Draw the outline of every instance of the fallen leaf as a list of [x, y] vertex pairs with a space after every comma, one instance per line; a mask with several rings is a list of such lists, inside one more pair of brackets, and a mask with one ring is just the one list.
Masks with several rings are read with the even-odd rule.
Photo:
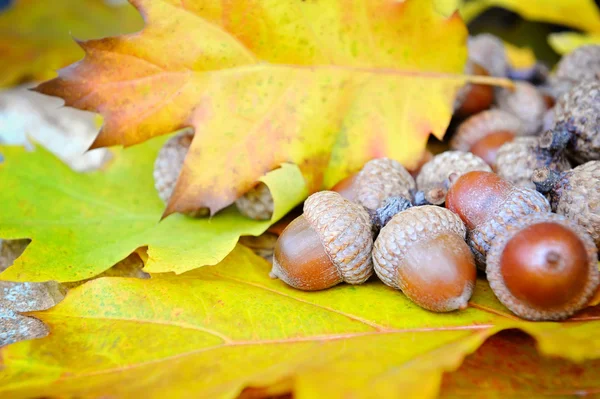
[[586, 45], [600, 45], [600, 34], [591, 34], [571, 32], [562, 32], [558, 33], [549, 34], [548, 41], [553, 50], [562, 55], [567, 54], [579, 47]]
[[524, 18], [530, 20], [557, 24], [579, 29], [590, 32], [600, 32], [600, 11], [593, 0], [554, 0], [550, 1], [544, 0], [476, 0], [466, 1], [462, 0], [462, 5], [460, 9], [461, 16], [468, 22], [472, 20], [477, 16], [490, 7], [501, 7], [510, 10], [519, 14]]
[[3, 208], [0, 220], [0, 237], [7, 239], [31, 238], [32, 242], [14, 264], [0, 275], [2, 280], [37, 282], [52, 280], [64, 282], [88, 279], [103, 272], [141, 247], [148, 247], [144, 271], [156, 273], [171, 271], [179, 273], [199, 267], [218, 263], [233, 249], [240, 235], [260, 235], [273, 223], [305, 198], [307, 194], [303, 179], [297, 167], [287, 164], [264, 177], [263, 181], [270, 187], [275, 203], [273, 221], [254, 221], [242, 216], [234, 209], [229, 209], [210, 219], [193, 219], [179, 214], [158, 224], [164, 207], [154, 188], [152, 169], [158, 150], [167, 137], [163, 137], [132, 148], [115, 152], [113, 160], [105, 170], [83, 174], [74, 172], [41, 147], [30, 153], [20, 147], [0, 146], [0, 152], [4, 160], [0, 165], [0, 202]]
[[537, 61], [534, 53], [532, 49], [528, 47], [519, 47], [514, 45], [510, 43], [504, 42], [504, 46], [507, 58], [511, 66], [516, 69], [525, 69], [533, 67]]
[[447, 19], [436, 11], [433, 0], [380, 1], [366, 0], [335, 0], [282, 2], [274, 6], [270, 0], [223, 2], [206, 1], [134, 0], [134, 4], [144, 16], [147, 25], [141, 33], [80, 43], [86, 54], [84, 60], [61, 71], [58, 78], [40, 85], [37, 91], [64, 98], [67, 105], [102, 113], [106, 122], [92, 147], [136, 144], [155, 136], [190, 126], [195, 129], [195, 136], [179, 180], [165, 214], [207, 207], [215, 212], [228, 205], [253, 186], [260, 176], [287, 161], [299, 165], [311, 192], [333, 185], [374, 157], [389, 156], [409, 166], [418, 161], [430, 133], [442, 138], [450, 120], [455, 92], [465, 81], [462, 71], [466, 60], [466, 28], [456, 13]]
[[13, 0], [11, 6], [0, 13], [0, 53], [2, 57], [0, 64], [0, 88], [31, 80], [44, 80], [54, 77], [56, 70], [76, 61], [84, 55], [72, 38], [87, 39], [136, 31], [143, 26], [141, 19], [131, 5], [108, 6], [104, 0], [63, 0], [55, 2], [32, 0]]
[[[426, 398], [437, 397], [443, 372], [457, 369], [465, 356], [475, 351], [487, 338], [504, 329], [519, 328], [529, 332], [537, 341], [541, 353], [582, 361], [580, 349], [587, 348], [585, 358], [600, 358], [598, 308], [590, 308], [569, 321], [562, 323], [538, 323], [522, 321], [509, 313], [493, 296], [484, 280], [478, 280], [475, 296], [466, 310], [444, 314], [431, 313], [418, 307], [399, 292], [374, 279], [361, 286], [340, 285], [328, 290], [316, 292], [300, 292], [268, 277], [270, 264], [240, 245], [217, 266], [202, 268], [177, 276], [170, 273], [155, 275], [149, 280], [105, 278], [95, 280], [69, 292], [66, 299], [52, 310], [31, 313], [50, 327], [52, 334], [43, 339], [11, 345], [1, 352], [4, 369], [0, 373], [0, 397], [63, 396], [120, 396], [233, 398], [249, 386], [260, 392], [276, 386], [275, 392], [293, 391], [294, 398], [396, 398], [400, 396]], [[549, 341], [556, 343], [551, 349], [547, 345]]]

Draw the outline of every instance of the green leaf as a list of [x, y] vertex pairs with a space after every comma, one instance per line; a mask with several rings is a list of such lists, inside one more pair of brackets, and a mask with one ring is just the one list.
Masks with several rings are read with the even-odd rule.
[[[164, 206], [155, 192], [152, 175], [153, 165], [157, 152], [166, 138], [162, 137], [139, 146], [116, 152], [114, 160], [105, 171], [83, 174], [74, 172], [41, 147], [30, 153], [19, 147], [0, 147], [4, 160], [0, 165], [0, 199], [3, 209], [0, 225], [0, 237], [7, 239], [30, 238], [32, 242], [21, 257], [10, 267], [0, 275], [0, 279], [16, 281], [76, 281], [92, 277], [102, 272], [141, 247], [148, 247], [145, 271], [151, 272], [184, 272], [198, 267], [217, 264], [233, 249], [240, 235], [260, 235], [273, 221], [254, 221], [242, 216], [234, 209], [229, 209], [210, 219], [194, 219], [175, 214], [159, 223]], [[264, 180], [271, 190], [275, 203], [274, 221], [280, 218], [306, 197], [308, 193], [298, 167], [286, 164], [267, 175]]]

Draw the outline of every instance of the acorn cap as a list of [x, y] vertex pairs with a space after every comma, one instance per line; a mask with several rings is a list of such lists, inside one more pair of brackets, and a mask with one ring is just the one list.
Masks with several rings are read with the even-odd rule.
[[[160, 198], [166, 205], [169, 201], [184, 163], [185, 158], [190, 147], [194, 136], [193, 132], [186, 130], [167, 140], [159, 152], [155, 161], [153, 175], [156, 189]], [[186, 213], [188, 216], [195, 217], [208, 216], [210, 212], [208, 208], [200, 208], [198, 210]]]
[[[451, 185], [450, 176], [454, 180], [468, 172], [478, 170], [492, 172], [491, 168], [485, 161], [469, 152], [457, 151], [447, 151], [437, 155], [429, 162], [423, 166], [416, 180], [418, 190], [423, 192], [427, 201], [431, 204], [438, 205], [442, 204], [445, 200], [445, 194]], [[432, 197], [433, 192], [437, 193], [440, 192], [442, 194]]]
[[495, 169], [498, 175], [518, 186], [532, 189], [536, 188], [531, 179], [535, 170], [541, 167], [550, 167], [555, 170], [567, 170], [571, 168], [570, 162], [563, 153], [553, 153], [549, 151], [540, 150], [538, 137], [520, 137], [512, 141], [501, 146], [497, 153]]
[[236, 200], [235, 204], [240, 213], [247, 217], [257, 220], [270, 220], [274, 211], [274, 203], [273, 198], [267, 185], [261, 182], [257, 186], [250, 190], [241, 197]]
[[503, 88], [497, 92], [496, 101], [499, 108], [512, 114], [522, 121], [524, 133], [528, 135], [533, 135], [540, 132], [547, 106], [543, 95], [532, 84], [525, 82], [516, 82], [514, 89]]
[[524, 127], [520, 119], [505, 111], [497, 109], [484, 111], [470, 117], [460, 124], [455, 134], [450, 141], [450, 149], [468, 152], [473, 145], [483, 138], [492, 133], [504, 131], [513, 133], [516, 136], [525, 135]]
[[352, 284], [359, 284], [365, 282], [372, 274], [373, 269], [371, 255], [373, 244], [372, 228], [369, 215], [363, 207], [345, 199], [337, 193], [330, 191], [323, 191], [310, 195], [304, 204], [304, 217], [319, 236], [327, 254], [340, 273], [343, 281]]
[[356, 178], [356, 194], [357, 202], [367, 208], [373, 210], [380, 208], [389, 197], [398, 197], [411, 198], [411, 192], [416, 189], [416, 184], [413, 178], [407, 170], [398, 162], [392, 159], [386, 158], [379, 158], [367, 162], [358, 174]]
[[[600, 161], [590, 161], [556, 177], [550, 192], [550, 200], [553, 211], [564, 216], [580, 225], [592, 238], [597, 246], [600, 248]], [[537, 184], [543, 184], [545, 180], [554, 180], [549, 171], [539, 170], [540, 179]]]
[[478, 266], [485, 271], [486, 263], [486, 255], [495, 239], [503, 234], [506, 228], [520, 218], [533, 213], [548, 213], [551, 211], [549, 202], [543, 195], [536, 191], [531, 189], [514, 186], [509, 194], [497, 209], [490, 212], [493, 216], [474, 228], [468, 232], [467, 240], [474, 254]]
[[599, 78], [598, 75], [600, 72], [600, 46], [596, 45], [586, 45], [577, 48], [568, 54], [562, 57], [556, 66], [555, 73], [556, 78], [561, 79], [569, 80], [574, 82], [578, 82], [586, 80], [595, 80]]
[[554, 108], [555, 121], [557, 128], [566, 128], [572, 133], [573, 137], [568, 149], [570, 155], [580, 163], [586, 162], [590, 160], [600, 160], [600, 81], [583, 81], [574, 86], [558, 100]]
[[[533, 213], [520, 218], [507, 225], [503, 233], [498, 235], [488, 254], [487, 277], [491, 287], [498, 299], [514, 313], [521, 317], [531, 320], [561, 320], [567, 318], [586, 305], [598, 287], [599, 279], [597, 251], [591, 238], [582, 228], [575, 223], [560, 215], [549, 213]], [[567, 304], [563, 304], [552, 306], [538, 306], [530, 301], [527, 303], [512, 293], [503, 273], [502, 266], [502, 259], [505, 249], [511, 240], [525, 228], [545, 223], [558, 224], [575, 234], [580, 240], [587, 257], [583, 262], [587, 261], [587, 278], [584, 286], [577, 290], [579, 294], [569, 300]], [[535, 264], [540, 261], [538, 259], [534, 259]], [[541, 230], [547, 232], [547, 227]], [[538, 256], [535, 252], [532, 256]], [[521, 239], [517, 238], [522, 245]]]
[[474, 36], [468, 37], [468, 57], [469, 59], [485, 68], [491, 76], [498, 77], [506, 77], [508, 73], [509, 67], [503, 42], [492, 34], [485, 33]]

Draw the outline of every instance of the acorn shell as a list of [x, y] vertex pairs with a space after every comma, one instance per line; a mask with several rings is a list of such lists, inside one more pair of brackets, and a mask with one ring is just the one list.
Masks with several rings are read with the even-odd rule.
[[535, 86], [527, 82], [516, 82], [514, 89], [503, 88], [497, 92], [496, 101], [499, 108], [510, 113], [518, 118], [522, 121], [524, 133], [528, 135], [533, 135], [540, 132], [547, 107], [545, 99]]
[[567, 172], [563, 176], [554, 187], [550, 195], [551, 205], [553, 211], [564, 216], [580, 225], [591, 236], [594, 241], [596, 246], [600, 247], [600, 161], [590, 161]]
[[371, 220], [366, 210], [361, 206], [345, 199], [337, 193], [330, 191], [323, 191], [310, 195], [304, 204], [304, 216], [309, 224], [319, 236], [326, 252], [340, 273], [342, 280], [350, 284], [360, 284], [364, 282], [372, 275], [373, 269], [371, 254], [373, 243]]
[[[483, 171], [492, 172], [490, 166], [482, 159], [468, 152], [458, 151], [447, 151], [437, 155], [430, 161], [423, 166], [416, 180], [418, 189], [423, 192], [428, 200], [427, 195], [432, 189], [440, 189], [446, 192], [451, 183], [449, 180], [450, 174], [455, 179], [470, 171]], [[444, 202], [445, 197], [434, 203], [439, 204]]]
[[493, 35], [485, 33], [474, 36], [468, 38], [468, 57], [469, 59], [485, 68], [491, 76], [498, 77], [506, 77], [508, 74], [509, 65], [506, 56], [504, 45], [502, 41]]
[[[514, 313], [521, 317], [531, 320], [561, 320], [567, 318], [586, 305], [598, 287], [599, 279], [597, 250], [590, 236], [577, 224], [560, 215], [549, 213], [533, 213], [513, 221], [505, 227], [503, 233], [497, 236], [488, 254], [488, 261], [486, 274], [491, 287], [498, 299]], [[587, 251], [589, 266], [589, 273], [587, 284], [582, 289], [582, 294], [571, 303], [568, 307], [570, 311], [558, 312], [532, 308], [531, 304], [524, 304], [507, 289], [500, 269], [502, 253], [510, 240], [523, 229], [534, 224], [548, 222], [557, 223], [573, 231], [582, 241]]]
[[356, 197], [358, 203], [371, 210], [375, 210], [383, 206], [386, 200], [391, 197], [403, 197], [409, 199], [411, 198], [411, 192], [416, 189], [416, 183], [410, 173], [398, 162], [392, 159], [386, 158], [379, 158], [367, 162], [358, 174], [356, 178]]
[[556, 104], [554, 112], [556, 125], [562, 123], [567, 124], [574, 135], [568, 149], [570, 155], [579, 162], [582, 163], [592, 160], [600, 160], [600, 81], [586, 81], [573, 86], [571, 90], [561, 97]]
[[257, 186], [252, 189], [236, 200], [235, 204], [240, 213], [247, 217], [257, 220], [270, 220], [274, 211], [274, 203], [273, 198], [267, 185], [261, 182]]
[[561, 153], [552, 153], [538, 149], [538, 137], [520, 137], [512, 141], [501, 146], [497, 153], [495, 169], [498, 175], [518, 186], [532, 189], [536, 186], [532, 183], [531, 178], [536, 168], [549, 167], [555, 170], [563, 171], [571, 168], [570, 161]]
[[534, 213], [549, 213], [551, 210], [548, 200], [541, 194], [536, 191], [531, 189], [514, 186], [511, 191], [497, 211], [492, 213], [493, 216], [467, 233], [467, 241], [474, 254], [478, 267], [485, 270], [486, 264], [486, 255], [495, 239], [503, 234], [507, 226], [513, 223], [518, 219], [526, 215]]
[[490, 134], [495, 132], [504, 131], [512, 132], [516, 136], [526, 135], [523, 124], [519, 118], [505, 111], [497, 109], [484, 111], [470, 117], [460, 124], [455, 134], [450, 142], [451, 149], [465, 152], [470, 151], [471, 147], [480, 140]]

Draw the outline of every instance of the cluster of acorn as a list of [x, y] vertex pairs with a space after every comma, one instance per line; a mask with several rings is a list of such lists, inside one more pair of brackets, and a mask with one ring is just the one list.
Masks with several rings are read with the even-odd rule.
[[[341, 181], [329, 191], [315, 193], [305, 201], [302, 215], [288, 225], [276, 242], [271, 275], [298, 289], [321, 290], [341, 283], [362, 284], [374, 273], [387, 285], [400, 290], [419, 306], [433, 311], [444, 312], [466, 307], [474, 289], [477, 267], [486, 273], [490, 286], [500, 301], [517, 315], [530, 320], [561, 320], [584, 308], [597, 290], [600, 279], [597, 262], [600, 243], [600, 72], [600, 46], [585, 46], [564, 57], [553, 75], [523, 74], [527, 78], [535, 78], [537, 82], [520, 81], [511, 89], [469, 84], [460, 91], [456, 104], [456, 114], [463, 119], [450, 142], [450, 151], [424, 157], [425, 164], [412, 174], [396, 161], [384, 158], [370, 161], [357, 173]], [[515, 77], [507, 63], [502, 42], [489, 34], [469, 39], [468, 73], [506, 77]], [[170, 197], [193, 136], [186, 132], [169, 140], [161, 150], [155, 165], [155, 181], [160, 197], [166, 202]], [[267, 186], [261, 183], [235, 202], [242, 214], [255, 219], [270, 219], [273, 211], [273, 200]], [[201, 209], [190, 216], [203, 216], [208, 212]]]

